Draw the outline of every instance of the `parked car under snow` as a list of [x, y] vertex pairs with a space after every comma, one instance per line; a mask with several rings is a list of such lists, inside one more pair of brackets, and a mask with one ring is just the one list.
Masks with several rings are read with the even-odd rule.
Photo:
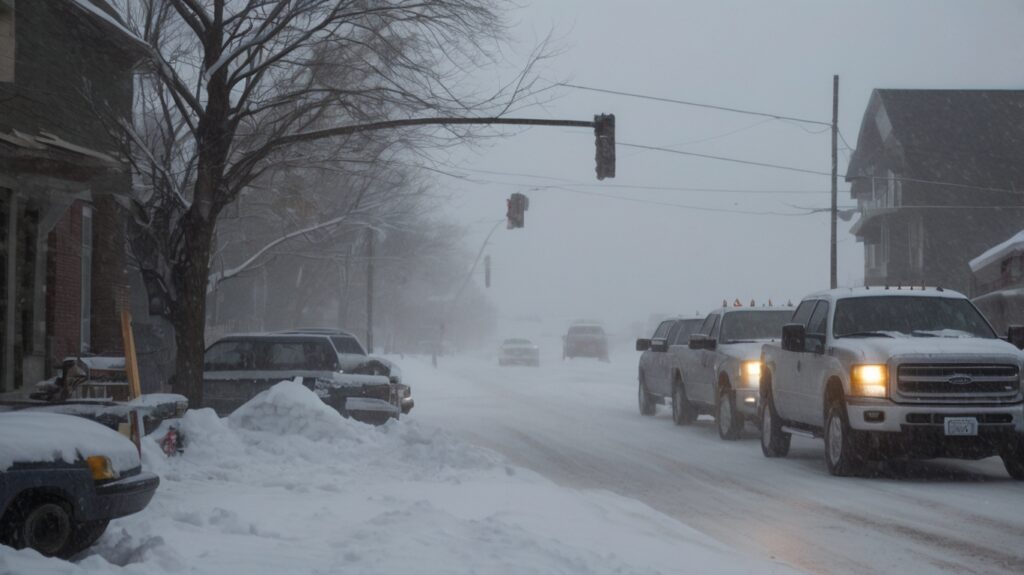
[[104, 533], [110, 520], [140, 511], [147, 506], [159, 484], [159, 478], [152, 473], [141, 470], [139, 454], [134, 444], [123, 436], [99, 424], [77, 417], [48, 413], [0, 413], [0, 543], [17, 548], [32, 548], [45, 555], [68, 558], [89, 547]]
[[329, 335], [299, 333], [230, 335], [217, 341], [206, 350], [204, 364], [203, 407], [211, 407], [221, 416], [229, 414], [256, 395], [283, 380], [299, 380], [342, 415], [373, 424], [382, 424], [392, 418], [398, 419], [402, 411], [402, 397], [387, 375], [348, 373], [343, 368], [343, 353], [339, 355]]

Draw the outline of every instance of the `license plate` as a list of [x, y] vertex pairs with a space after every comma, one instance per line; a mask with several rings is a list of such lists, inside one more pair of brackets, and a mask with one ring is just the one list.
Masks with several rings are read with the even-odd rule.
[[978, 431], [978, 426], [977, 419], [972, 417], [967, 417], [963, 418], [946, 418], [944, 421], [945, 435], [950, 436], [976, 436]]

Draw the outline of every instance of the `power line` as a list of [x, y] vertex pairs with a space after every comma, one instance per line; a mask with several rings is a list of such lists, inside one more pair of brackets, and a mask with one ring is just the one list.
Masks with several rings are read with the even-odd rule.
[[[806, 211], [798, 212], [775, 212], [759, 210], [758, 211], [688, 205], [629, 197], [586, 190], [581, 190], [556, 186], [548, 186], [543, 189], [553, 189], [576, 194], [608, 198], [635, 203], [698, 211], [720, 213], [729, 213], [760, 216], [778, 216], [789, 217], [813, 215], [819, 212], [819, 208], [799, 208]], [[826, 210], [829, 208], [821, 208]]]
[[610, 94], [649, 100], [718, 110], [750, 115], [766, 117], [778, 120], [785, 120], [831, 127], [831, 123], [789, 116], [767, 113], [736, 108], [661, 97], [605, 89], [566, 83], [560, 83], [559, 85], [576, 89]]
[[817, 175], [830, 176], [832, 172], [826, 172], [762, 162], [753, 161], [684, 151], [654, 146], [650, 146], [621, 142], [616, 145], [621, 146], [676, 154], [730, 162], [796, 172]]

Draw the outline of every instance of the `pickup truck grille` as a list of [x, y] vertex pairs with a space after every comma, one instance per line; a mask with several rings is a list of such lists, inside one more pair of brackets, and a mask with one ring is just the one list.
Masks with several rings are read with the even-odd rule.
[[902, 396], [910, 398], [935, 399], [958, 399], [1003, 400], [1015, 397], [1020, 389], [1020, 378], [1019, 369], [1016, 365], [996, 364], [906, 364], [898, 366], [897, 377], [897, 389]]

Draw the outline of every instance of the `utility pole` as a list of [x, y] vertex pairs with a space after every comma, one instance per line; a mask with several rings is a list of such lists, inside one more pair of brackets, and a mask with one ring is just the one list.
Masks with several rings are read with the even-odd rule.
[[372, 227], [367, 227], [367, 302], [366, 318], [367, 322], [366, 329], [366, 344], [368, 353], [373, 353], [374, 349], [373, 332], [373, 313], [374, 279], [374, 231]]
[[837, 143], [838, 131], [837, 123], [838, 115], [838, 95], [839, 75], [833, 75], [833, 108], [831, 130], [832, 169], [831, 174], [831, 231], [830, 254], [830, 283], [831, 289], [837, 288], [837, 194], [837, 177], [838, 155]]

